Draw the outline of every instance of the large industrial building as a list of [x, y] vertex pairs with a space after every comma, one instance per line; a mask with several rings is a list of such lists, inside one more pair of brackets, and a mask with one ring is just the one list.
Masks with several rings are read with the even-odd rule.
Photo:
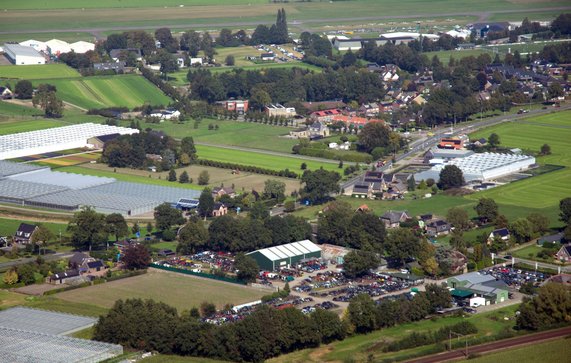
[[138, 133], [140, 131], [136, 129], [90, 123], [83, 123], [69, 126], [5, 135], [0, 137], [0, 160], [10, 159], [51, 152], [77, 148], [90, 147], [88, 139], [100, 136], [115, 134], [125, 135]]
[[31, 46], [25, 46], [17, 44], [5, 44], [3, 48], [6, 56], [16, 65], [30, 65], [45, 64], [46, 60], [44, 55], [43, 55]]
[[55, 362], [83, 363], [100, 362], [123, 354], [123, 348], [119, 345], [105, 343], [89, 340], [69, 337], [68, 334], [91, 327], [96, 323], [98, 319], [76, 315], [19, 307], [14, 307], [0, 312], [0, 362], [48, 363]]
[[415, 174], [414, 177], [416, 181], [431, 179], [438, 181], [440, 173], [446, 165], [455, 165], [462, 171], [466, 182], [477, 181], [487, 181], [518, 172], [525, 171], [535, 164], [535, 158], [531, 156], [515, 154], [491, 153], [488, 152], [484, 153], [476, 153], [466, 157], [460, 158], [456, 158], [436, 164], [431, 169]]
[[303, 240], [301, 241], [262, 249], [246, 254], [254, 259], [262, 270], [273, 271], [283, 268], [288, 268], [297, 264], [303, 260], [311, 258], [321, 258], [322, 249], [319, 246], [308, 240]]

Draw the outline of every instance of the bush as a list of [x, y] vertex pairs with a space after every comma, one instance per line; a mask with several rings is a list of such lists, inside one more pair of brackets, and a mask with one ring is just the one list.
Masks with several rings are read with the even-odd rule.
[[171, 242], [169, 241], [174, 241], [176, 237], [176, 233], [174, 231], [170, 230], [164, 230], [161, 235], [161, 239], [164, 241]]

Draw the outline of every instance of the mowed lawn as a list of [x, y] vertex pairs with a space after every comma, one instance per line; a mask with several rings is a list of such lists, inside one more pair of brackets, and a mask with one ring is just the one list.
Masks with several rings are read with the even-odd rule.
[[47, 64], [45, 65], [10, 65], [0, 66], [0, 79], [25, 79], [29, 80], [42, 79], [79, 78], [82, 77], [76, 70], [64, 64]]
[[[470, 138], [487, 137], [493, 132], [500, 136], [501, 145], [526, 150], [538, 151], [545, 142], [551, 146], [552, 155], [537, 158], [538, 164], [547, 164], [564, 165], [565, 169], [511, 183], [504, 186], [473, 194], [469, 198], [476, 199], [482, 197], [492, 198], [499, 203], [532, 208], [548, 208], [557, 206], [560, 200], [571, 195], [571, 143], [571, 128], [566, 128], [542, 124], [538, 125], [530, 124], [535, 119], [526, 119], [526, 123], [511, 122], [485, 129], [472, 134]], [[561, 113], [544, 116], [536, 119], [537, 123], [549, 123], [552, 117], [555, 122], [561, 122], [562, 118], [571, 116], [571, 111], [566, 111]]]
[[0, 116], [4, 117], [5, 116], [18, 116], [22, 117], [39, 116], [43, 116], [43, 110], [33, 107], [31, 103], [27, 106], [6, 101], [0, 101]]
[[212, 302], [220, 309], [226, 304], [236, 305], [257, 300], [267, 293], [250, 287], [175, 273], [155, 270], [151, 269], [147, 274], [64, 292], [56, 295], [58, 299], [74, 302], [94, 305], [105, 308], [111, 308], [116, 300], [132, 298], [152, 299], [166, 303], [177, 308], [180, 312], [184, 310], [189, 310], [193, 307], [198, 307], [203, 301]]
[[571, 351], [571, 341], [568, 337], [562, 339], [529, 345], [513, 349], [508, 349], [503, 351], [485, 355], [485, 356], [469, 360], [472, 363], [495, 363], [499, 362], [506, 363], [522, 363], [565, 362], [569, 362], [569, 355]]
[[254, 152], [228, 149], [210, 146], [198, 145], [196, 147], [200, 159], [205, 159], [244, 165], [250, 165], [279, 171], [286, 169], [302, 174], [301, 164], [306, 163], [308, 169], [315, 170], [321, 167], [327, 170], [339, 171], [337, 162], [329, 163], [303, 159], [294, 155], [273, 155]]
[[[153, 105], [168, 105], [172, 100], [150, 82], [141, 76], [135, 75], [117, 75], [115, 76], [106, 76], [88, 77], [77, 79], [70, 79], [54, 80], [49, 82], [57, 87], [57, 94], [63, 100], [77, 106], [87, 109], [96, 108], [117, 107], [122, 106], [130, 108], [141, 106], [146, 103]], [[44, 79], [40, 81], [35, 81], [35, 85], [43, 83]]]

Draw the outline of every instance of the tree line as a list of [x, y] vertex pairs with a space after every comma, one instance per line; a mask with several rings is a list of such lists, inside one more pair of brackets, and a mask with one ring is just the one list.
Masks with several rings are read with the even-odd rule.
[[176, 309], [163, 303], [158, 303], [151, 300], [130, 299], [125, 301], [119, 299], [106, 315], [101, 316], [95, 327], [93, 339], [122, 345], [128, 348], [140, 350], [155, 351], [165, 354], [205, 357], [233, 361], [260, 362], [277, 355], [306, 348], [315, 347], [321, 344], [344, 339], [346, 332], [345, 325], [335, 313], [320, 309], [308, 316], [293, 308], [280, 310], [264, 305], [242, 320], [234, 323], [217, 326], [201, 321], [196, 313], [183, 312], [180, 316]]

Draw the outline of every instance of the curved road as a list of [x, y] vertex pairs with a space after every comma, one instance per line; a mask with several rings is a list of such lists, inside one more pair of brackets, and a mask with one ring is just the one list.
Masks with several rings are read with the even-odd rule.
[[[515, 338], [502, 340], [496, 342], [474, 346], [472, 347], [468, 346], [468, 354], [481, 353], [485, 353], [522, 345], [535, 344], [539, 342], [553, 339], [565, 336], [571, 334], [571, 325], [565, 328], [527, 335]], [[466, 358], [465, 349], [462, 349], [434, 355], [407, 361], [409, 363], [435, 363]]]
[[[307, 30], [305, 24], [340, 22], [352, 22], [399, 19], [411, 19], [441, 17], [466, 16], [473, 16], [478, 17], [478, 22], [484, 22], [491, 15], [498, 14], [531, 13], [571, 10], [571, 6], [563, 6], [559, 7], [549, 7], [529, 9], [496, 10], [492, 11], [476, 12], [458, 12], [431, 14], [383, 15], [379, 16], [359, 17], [307, 19], [301, 20], [292, 19], [288, 24], [293, 27], [300, 27]], [[151, 27], [154, 28], [164, 27], [173, 28], [203, 28], [207, 26], [215, 28], [228, 27], [245, 27], [259, 25], [260, 21], [255, 21], [214, 23], [204, 24], [190, 23], [190, 19], [188, 24], [175, 24], [161, 23], [151, 24], [144, 26], [122, 26], [79, 28], [75, 27], [55, 29], [25, 29], [0, 31], [0, 35], [18, 34], [27, 33], [55, 33], [78, 32], [93, 33], [97, 38], [101, 38], [101, 33], [108, 31], [119, 31], [138, 30]]]

